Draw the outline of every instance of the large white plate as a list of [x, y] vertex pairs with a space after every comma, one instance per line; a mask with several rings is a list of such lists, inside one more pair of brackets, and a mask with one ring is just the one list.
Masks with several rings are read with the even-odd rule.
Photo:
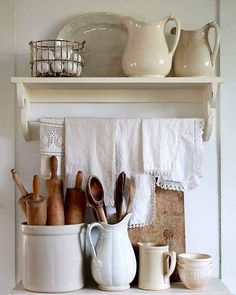
[[92, 13], [79, 16], [65, 25], [59, 33], [57, 38], [60, 38], [73, 41], [81, 41], [86, 40], [85, 51], [85, 65], [83, 73], [83, 76], [92, 77], [100, 76], [105, 77], [124, 76], [121, 64], [123, 53], [125, 49], [128, 36], [127, 30], [122, 23], [122, 16], [110, 13]]

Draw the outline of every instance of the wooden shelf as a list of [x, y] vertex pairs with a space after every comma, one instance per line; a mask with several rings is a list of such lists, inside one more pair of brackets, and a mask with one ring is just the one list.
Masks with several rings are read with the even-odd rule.
[[205, 127], [204, 136], [204, 141], [210, 138], [214, 116], [213, 109], [215, 108], [218, 85], [224, 81], [221, 77], [172, 77], [150, 78], [113, 77], [79, 78], [54, 78], [14, 77], [10, 80], [17, 85], [17, 95], [18, 105], [21, 109], [21, 119], [22, 129], [26, 140], [30, 140], [30, 131], [29, 124], [32, 120], [30, 110], [30, 103], [122, 103], [143, 103], [164, 102], [169, 103], [198, 102], [202, 103], [204, 110]]
[[[147, 291], [136, 288], [132, 288], [128, 290], [124, 291], [111, 292], [103, 291], [98, 290], [96, 287], [87, 287], [83, 289], [71, 292], [63, 293], [52, 293], [58, 295], [80, 295], [85, 294], [93, 295], [98, 294], [111, 295], [136, 294], [145, 295], [160, 294], [164, 294], [191, 295], [195, 294], [204, 295], [227, 295], [231, 294], [230, 292], [221, 281], [220, 279], [212, 279], [209, 284], [205, 289], [201, 290], [190, 290], [185, 288], [182, 283], [173, 283], [171, 288], [166, 290], [156, 291]], [[47, 295], [50, 293], [38, 293], [26, 291], [23, 287], [22, 282], [19, 282], [9, 295]]]

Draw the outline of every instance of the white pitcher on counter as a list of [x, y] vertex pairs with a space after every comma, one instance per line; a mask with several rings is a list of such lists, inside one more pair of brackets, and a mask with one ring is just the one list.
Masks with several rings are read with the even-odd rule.
[[[147, 23], [136, 20], [130, 17], [124, 17], [123, 22], [128, 30], [128, 42], [123, 56], [122, 63], [123, 72], [128, 76], [147, 77], [160, 77], [168, 75], [171, 69], [172, 63], [172, 58], [179, 40], [181, 27], [178, 18], [172, 16], [168, 16], [159, 22], [151, 23]], [[166, 24], [170, 21], [174, 21], [176, 25], [176, 37], [172, 48], [169, 52], [164, 32]]]
[[[93, 278], [98, 284], [99, 289], [107, 291], [114, 291], [125, 290], [129, 288], [131, 283], [135, 276], [136, 272], [136, 260], [133, 248], [129, 239], [127, 228], [128, 228], [128, 223], [133, 213], [129, 213], [118, 224], [107, 224], [103, 222], [99, 223], [95, 222], [89, 225], [87, 231], [88, 239], [92, 252], [92, 256], [91, 269]], [[91, 236], [91, 230], [96, 227], [99, 229], [99, 236], [96, 249], [94, 247]]]
[[[214, 21], [207, 24], [200, 29], [192, 30], [181, 30], [181, 33], [179, 42], [173, 58], [173, 71], [175, 76], [183, 77], [190, 76], [214, 76], [214, 69], [215, 65], [220, 42], [220, 31], [219, 26]], [[215, 43], [213, 49], [211, 49], [208, 38], [209, 31], [213, 27], [215, 30]], [[176, 33], [176, 27], [171, 30], [172, 35]]]

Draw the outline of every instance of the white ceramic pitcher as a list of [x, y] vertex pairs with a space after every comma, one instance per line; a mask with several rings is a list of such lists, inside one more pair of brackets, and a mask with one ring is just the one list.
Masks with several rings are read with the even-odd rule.
[[[178, 43], [181, 29], [179, 20], [173, 16], [168, 16], [159, 22], [149, 23], [141, 22], [129, 17], [123, 17], [123, 24], [127, 27], [129, 36], [126, 48], [123, 56], [122, 63], [123, 72], [128, 76], [160, 77], [168, 74], [171, 69], [172, 63], [172, 58]], [[176, 37], [172, 48], [169, 52], [164, 32], [166, 24], [171, 20], [175, 22], [176, 26]]]
[[[181, 33], [179, 42], [173, 58], [173, 71], [176, 76], [210, 76], [214, 75], [214, 70], [215, 64], [220, 42], [220, 30], [218, 25], [214, 21], [207, 24], [200, 29], [194, 30], [181, 30]], [[208, 37], [209, 29], [214, 27], [215, 31], [215, 43], [212, 51], [209, 42]], [[175, 35], [175, 27], [170, 31]]]
[[[166, 289], [170, 288], [170, 277], [174, 270], [176, 265], [176, 253], [173, 251], [169, 252], [169, 246], [167, 245], [160, 246], [154, 243], [138, 243], [139, 247], [139, 278], [138, 287], [142, 289], [151, 290], [157, 290]], [[169, 266], [169, 259], [171, 259], [171, 262]]]
[[[87, 229], [88, 240], [92, 250], [91, 272], [94, 279], [98, 284], [99, 289], [109, 291], [115, 291], [128, 289], [136, 273], [136, 260], [133, 248], [129, 239], [127, 229], [129, 220], [130, 220], [132, 213], [130, 213], [123, 218], [118, 224], [108, 224], [101, 222], [102, 223], [95, 222], [89, 225]], [[95, 250], [91, 236], [91, 232], [94, 227], [96, 227], [100, 230], [98, 241]]]

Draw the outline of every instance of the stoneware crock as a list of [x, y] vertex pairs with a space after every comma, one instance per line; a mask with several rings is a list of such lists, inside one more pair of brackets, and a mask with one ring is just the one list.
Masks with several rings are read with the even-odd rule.
[[83, 260], [85, 240], [85, 225], [83, 224], [66, 225], [58, 226], [33, 226], [22, 224], [23, 246], [23, 255], [22, 259], [23, 267], [23, 285], [25, 289], [35, 292], [67, 292], [83, 288], [84, 286], [84, 275]]

